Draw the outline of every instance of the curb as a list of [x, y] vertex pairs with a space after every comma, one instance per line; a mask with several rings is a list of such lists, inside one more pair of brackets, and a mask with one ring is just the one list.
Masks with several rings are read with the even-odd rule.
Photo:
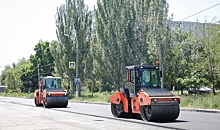
[[81, 101], [77, 101], [69, 100], [69, 102], [79, 103], [92, 104], [105, 105], [110, 105], [112, 103], [108, 103], [98, 102], [91, 102]]
[[198, 112], [212, 113], [216, 113], [220, 114], [220, 110], [212, 109], [203, 109], [189, 108], [180, 108], [181, 111], [185, 111]]
[[[212, 109], [203, 109], [189, 108], [180, 108], [181, 111], [198, 112], [211, 113], [216, 113], [220, 114], [220, 110]], [[105, 105], [109, 105], [112, 103], [108, 103], [94, 102], [90, 102], [76, 101], [68, 100], [71, 102], [78, 103], [93, 104]]]

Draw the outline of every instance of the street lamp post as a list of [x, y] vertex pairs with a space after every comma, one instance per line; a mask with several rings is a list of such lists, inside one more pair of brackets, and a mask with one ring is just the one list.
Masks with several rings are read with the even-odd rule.
[[[76, 44], [76, 76], [78, 79], [78, 41]], [[79, 97], [79, 84], [77, 82], [76, 87], [76, 97]]]
[[[76, 43], [76, 76], [74, 77], [79, 77], [78, 74], [78, 61], [79, 57], [78, 52], [78, 40]], [[76, 97], [79, 97], [79, 91], [78, 93], [79, 89], [79, 84], [76, 84]], [[70, 37], [73, 41], [72, 37], [67, 34], [64, 34], [64, 35]]]

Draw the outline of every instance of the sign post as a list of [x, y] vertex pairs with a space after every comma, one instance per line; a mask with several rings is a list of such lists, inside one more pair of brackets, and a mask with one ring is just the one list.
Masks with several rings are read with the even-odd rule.
[[80, 85], [80, 78], [81, 77], [77, 76], [75, 78], [75, 83], [76, 85]]

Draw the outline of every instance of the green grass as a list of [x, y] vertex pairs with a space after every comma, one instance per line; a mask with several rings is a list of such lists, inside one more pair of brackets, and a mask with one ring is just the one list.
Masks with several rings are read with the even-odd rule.
[[180, 91], [171, 92], [181, 97], [181, 101], [180, 106], [186, 108], [194, 108], [211, 109], [220, 109], [220, 91], [218, 90], [216, 91], [216, 95], [212, 94], [214, 93], [200, 94], [188, 94], [188, 92], [189, 91], [185, 90], [184, 89], [183, 94], [182, 96]]
[[95, 93], [94, 92], [93, 97], [91, 93], [87, 93], [82, 95], [78, 98], [77, 98], [74, 96], [69, 96], [69, 99], [73, 101], [86, 102], [92, 102], [105, 103], [109, 103], [110, 101], [110, 96], [113, 94], [106, 92], [104, 93]]
[[211, 109], [220, 109], [220, 96], [219, 94], [214, 96], [213, 94], [203, 94], [199, 95], [184, 95], [179, 97], [181, 97], [181, 101], [180, 106], [186, 108], [194, 108]]
[[[174, 94], [177, 95], [181, 95], [181, 91], [170, 91]], [[186, 95], [188, 94], [188, 91], [187, 90], [183, 90], [183, 94]]]
[[31, 98], [29, 99], [34, 98], [34, 93], [2, 93], [1, 91], [0, 96], [14, 97], [25, 98]]

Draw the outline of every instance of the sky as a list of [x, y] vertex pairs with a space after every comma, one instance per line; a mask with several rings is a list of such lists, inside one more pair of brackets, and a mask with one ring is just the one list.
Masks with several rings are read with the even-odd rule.
[[[55, 20], [56, 10], [60, 5], [65, 3], [65, 0], [0, 0], [0, 73], [5, 65], [10, 65], [14, 62], [17, 63], [19, 59], [24, 58], [28, 59], [31, 54], [35, 54], [34, 48], [40, 39], [44, 41], [48, 41], [57, 40], [56, 33]], [[169, 4], [169, 17], [173, 12], [174, 16], [174, 21], [179, 21], [184, 18], [203, 10], [216, 4], [220, 2], [220, 0], [166, 0]], [[184, 20], [184, 21], [199, 22], [204, 22], [205, 18], [210, 22], [214, 16], [220, 18], [220, 5], [215, 7], [204, 12]], [[84, 0], [91, 10], [96, 3], [96, 0]]]

